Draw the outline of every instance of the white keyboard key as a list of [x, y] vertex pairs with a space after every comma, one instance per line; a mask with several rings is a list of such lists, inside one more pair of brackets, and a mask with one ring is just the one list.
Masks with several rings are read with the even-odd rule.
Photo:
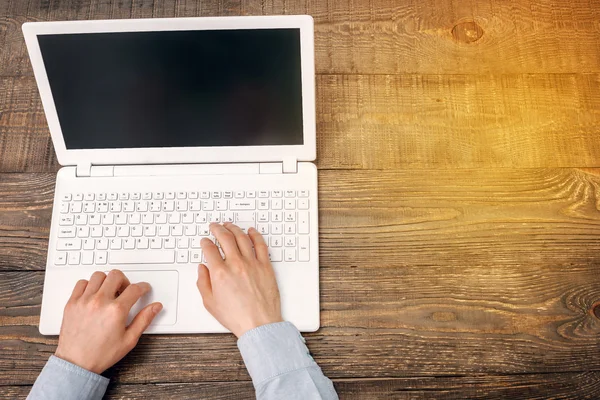
[[232, 212], [224, 212], [222, 215], [222, 223], [229, 222], [233, 223], [234, 221], [234, 213]]
[[167, 214], [165, 213], [157, 213], [155, 217], [155, 223], [158, 224], [166, 224], [167, 222]]
[[118, 225], [123, 225], [127, 224], [127, 214], [123, 213], [119, 213], [115, 215], [115, 224]]
[[83, 240], [83, 250], [94, 250], [96, 240], [92, 238], [88, 238]]
[[186, 250], [179, 250], [177, 253], [177, 263], [188, 263], [188, 251]]
[[197, 264], [202, 262], [202, 251], [200, 250], [194, 250], [190, 251], [190, 258], [189, 262], [191, 263], [195, 263]]
[[67, 214], [69, 211], [69, 203], [63, 202], [60, 206], [60, 213], [65, 214]]
[[230, 202], [230, 210], [235, 211], [255, 210], [256, 208], [256, 200], [252, 200], [248, 199], [250, 200], [234, 200]]
[[150, 192], [144, 192], [142, 195], [142, 200], [151, 200], [152, 198], [152, 193]]
[[226, 199], [232, 199], [233, 197], [233, 192], [231, 191], [227, 191], [223, 192], [223, 198]]
[[199, 236], [209, 236], [210, 234], [209, 224], [202, 224], [198, 225], [198, 232], [197, 232]]
[[235, 215], [235, 223], [240, 222], [254, 222], [255, 220], [255, 213], [253, 212], [236, 212]]
[[268, 210], [269, 208], [269, 203], [268, 199], [263, 199], [258, 201], [258, 209], [261, 210]]
[[294, 223], [285, 223], [284, 226], [284, 233], [287, 235], [296, 233], [296, 224]]
[[256, 227], [255, 222], [237, 222], [236, 224], [243, 232], [247, 234], [250, 227], [254, 228]]
[[282, 249], [276, 248], [269, 248], [268, 252], [269, 254], [269, 258], [271, 262], [279, 262], [283, 261], [283, 253]]
[[190, 224], [194, 222], [194, 213], [192, 212], [185, 212], [181, 214], [181, 220], [183, 224]]
[[146, 237], [140, 237], [136, 239], [136, 245], [137, 249], [148, 249], [149, 247], [149, 239]]
[[190, 239], [190, 248], [195, 249], [200, 249], [201, 247], [201, 246], [200, 242], [202, 238], [200, 237], [195, 237]]
[[136, 211], [135, 210], [135, 202], [133, 201], [125, 201], [122, 203], [123, 207], [123, 211], [129, 213]]
[[66, 265], [67, 263], [67, 259], [68, 253], [66, 252], [57, 252], [55, 255], [54, 264], [58, 266], [59, 265]]
[[109, 242], [107, 238], [100, 238], [102, 239], [97, 239], [96, 248], [96, 249], [101, 250], [107, 250], [109, 245]]
[[94, 253], [91, 251], [84, 251], [81, 256], [81, 264], [84, 265], [92, 265], [93, 263]]
[[159, 225], [158, 228], [158, 236], [164, 237], [170, 235], [170, 229], [169, 225]]
[[157, 232], [156, 227], [155, 225], [147, 225], [145, 226], [144, 227], [144, 236], [148, 237], [152, 237], [156, 236]]
[[211, 197], [214, 199], [220, 199], [221, 197], [221, 192], [216, 191], [212, 191], [214, 192], [211, 192]]
[[269, 224], [265, 223], [258, 223], [256, 227], [257, 231], [263, 235], [267, 235], [269, 232]]
[[107, 200], [111, 201], [115, 201], [118, 200], [118, 194], [113, 192], [111, 193], [109, 193], [107, 197]]
[[98, 195], [97, 193], [96, 200], [101, 201], [105, 201], [107, 196], [106, 193], [99, 193]]
[[99, 202], [97, 205], [96, 212], [100, 213], [104, 213], [108, 212], [109, 208], [109, 203], [105, 201], [103, 202]]
[[72, 197], [71, 194], [63, 194], [61, 198], [63, 202], [66, 202], [71, 201]]
[[167, 237], [169, 238], [164, 239], [164, 248], [167, 249], [175, 249], [176, 245], [176, 239], [171, 237]]
[[137, 192], [136, 193], [132, 193], [130, 198], [132, 199], [130, 200], [140, 200], [141, 198], [141, 193]]
[[239, 199], [240, 198], [244, 198], [244, 191], [235, 191], [234, 197]]
[[68, 264], [71, 265], [79, 265], [80, 261], [80, 253], [78, 252], [69, 252], [68, 255]]
[[201, 202], [199, 201], [190, 201], [189, 204], [189, 210], [192, 211], [200, 211], [201, 209]]
[[129, 193], [124, 192], [120, 192], [122, 193], [119, 193], [119, 200], [128, 200], [129, 198]]
[[167, 201], [163, 201], [163, 211], [170, 212], [174, 211], [175, 209], [175, 203], [174, 201], [166, 200]]
[[141, 219], [143, 224], [153, 224], [154, 222], [154, 214], [150, 213], [143, 213], [145, 214], [141, 214]]
[[285, 239], [285, 247], [296, 247], [296, 237], [294, 236], [286, 236]]
[[309, 212], [307, 211], [300, 211], [302, 212], [298, 212], [298, 233], [301, 234], [309, 234], [310, 230], [309, 221]]
[[154, 237], [150, 239], [150, 248], [153, 249], [161, 249], [162, 247], [162, 238], [161, 238]]
[[75, 216], [75, 225], [86, 225], [88, 220], [88, 216], [84, 214], [79, 214]]
[[104, 237], [115, 237], [116, 235], [116, 227], [114, 226], [105, 226], [104, 229]]
[[228, 207], [228, 201], [226, 200], [217, 200], [216, 203], [216, 210], [219, 211], [226, 211]]
[[285, 193], [285, 197], [288, 198], [292, 198], [296, 196], [296, 192], [293, 190], [286, 190]]
[[271, 208], [274, 210], [279, 210], [283, 209], [283, 200], [281, 199], [273, 199], [271, 202]]
[[275, 211], [271, 212], [271, 218], [272, 222], [283, 222], [283, 218], [284, 214], [282, 211]]
[[102, 224], [105, 225], [110, 225], [114, 224], [114, 214], [104, 214], [102, 217]]
[[197, 191], [193, 191], [189, 193], [188, 196], [189, 199], [198, 199], [199, 197], [199, 193]]
[[285, 218], [285, 222], [295, 222], [296, 220], [296, 212], [294, 211], [285, 211], [284, 218]]
[[113, 250], [120, 250], [122, 247], [122, 239], [120, 238], [112, 238], [110, 241], [110, 249]]
[[208, 191], [201, 191], [200, 194], [200, 198], [203, 199], [209, 199], [210, 197], [210, 192]]
[[247, 191], [246, 193], [246, 197], [251, 198], [256, 198], [256, 191]]
[[176, 202], [176, 210], [180, 212], [187, 211], [188, 209], [188, 202], [186, 201], [181, 200]]
[[183, 234], [183, 227], [180, 225], [171, 225], [171, 236], [182, 236]]
[[128, 226], [119, 226], [117, 230], [117, 236], [120, 237], [128, 237], [130, 234], [130, 227]]
[[146, 201], [137, 201], [136, 204], [135, 208], [136, 212], [147, 212], [148, 210], [148, 202]]
[[135, 239], [130, 237], [123, 239], [123, 249], [134, 249], [135, 247]]
[[271, 224], [271, 229], [270, 227], [271, 234], [275, 235], [279, 235], [283, 234], [283, 224], [281, 223], [273, 223], [275, 224]]
[[184, 235], [187, 236], [195, 236], [196, 234], [196, 225], [186, 225], [184, 231]]
[[195, 222], [199, 224], [203, 224], [207, 223], [208, 219], [207, 213], [205, 212], [197, 212], [199, 213], [195, 213]]
[[175, 261], [175, 253], [171, 250], [150, 250], [138, 252], [136, 251], [129, 251], [123, 250], [121, 251], [114, 251], [110, 253], [110, 261], [111, 265], [117, 266], [121, 264], [173, 264]]
[[208, 216], [209, 222], [221, 223], [221, 213], [219, 212], [210, 212]]
[[177, 191], [177, 199], [186, 199], [187, 197], [187, 193], [183, 191], [179, 191], [178, 193]]
[[149, 202], [149, 211], [154, 212], [160, 212], [161, 210], [161, 202], [159, 201], [153, 201]]
[[285, 261], [288, 262], [292, 262], [296, 261], [296, 252], [295, 248], [285, 248], [285, 255], [284, 253]]
[[83, 201], [83, 194], [81, 193], [77, 193], [73, 195], [73, 200], [76, 201]]
[[166, 192], [165, 195], [165, 199], [170, 200], [174, 200], [176, 195], [175, 192]]
[[299, 246], [298, 259], [301, 262], [309, 262], [310, 252], [309, 237], [307, 236], [299, 236], [298, 241]]
[[269, 196], [269, 191], [266, 191], [262, 190], [258, 192], [258, 197], [261, 198], [268, 198]]
[[72, 226], [74, 223], [74, 217], [70, 215], [65, 215], [67, 216], [60, 216], [59, 221], [59, 225], [62, 226]]
[[283, 240], [281, 236], [271, 236], [270, 239], [270, 246], [273, 247], [282, 247], [283, 245]]
[[202, 202], [202, 210], [207, 211], [213, 211], [214, 209], [214, 200], [206, 200]]
[[296, 200], [294, 199], [285, 199], [284, 206], [285, 209], [288, 210], [294, 210], [296, 207]]
[[177, 239], [177, 245], [178, 249], [188, 249], [189, 247], [189, 238], [185, 237], [182, 237]]
[[283, 191], [279, 190], [275, 190], [271, 192], [272, 196], [272, 197], [276, 198], [280, 198], [283, 197]]
[[139, 214], [129, 214], [129, 218], [128, 220], [129, 224], [136, 225], [141, 223], [141, 215]]
[[95, 238], [99, 238], [102, 237], [103, 233], [103, 228], [100, 226], [93, 226], [91, 229], [91, 237]]
[[59, 227], [58, 236], [60, 238], [74, 238], [76, 235], [76, 229], [73, 227], [61, 227], [60, 229]]
[[163, 200], [164, 198], [164, 193], [160, 192], [154, 192], [153, 195], [153, 199], [156, 200]]
[[260, 222], [268, 222], [269, 220], [269, 215], [268, 211], [259, 211], [257, 214], [257, 221]]
[[107, 252], [103, 251], [99, 251], [95, 253], [95, 261], [97, 265], [105, 265], [107, 262]]
[[143, 227], [139, 225], [136, 225], [131, 227], [131, 236], [134, 237], [141, 237], [143, 234]]
[[96, 207], [94, 202], [87, 202], [83, 204], [83, 212], [86, 213], [93, 213], [96, 211]]
[[90, 227], [88, 226], [81, 226], [77, 228], [77, 236], [80, 238], [85, 238], [89, 237], [90, 233]]
[[82, 240], [80, 239], [58, 239], [57, 242], [57, 250], [62, 251], [80, 250], [82, 245]]
[[298, 202], [298, 209], [303, 210], [308, 210], [309, 208], [309, 200], [307, 199], [299, 199]]
[[88, 224], [91, 225], [100, 225], [101, 221], [101, 216], [97, 214], [93, 214], [95, 215], [90, 215], [88, 219]]
[[109, 208], [111, 213], [117, 213], [122, 211], [122, 206], [121, 202], [117, 201], [114, 201], [109, 203]]
[[174, 213], [170, 213], [169, 216], [168, 220], [169, 224], [179, 224], [181, 220], [181, 214], [177, 212], [172, 212]]
[[309, 197], [309, 191], [307, 190], [300, 190], [298, 193], [298, 197], [304, 198]]

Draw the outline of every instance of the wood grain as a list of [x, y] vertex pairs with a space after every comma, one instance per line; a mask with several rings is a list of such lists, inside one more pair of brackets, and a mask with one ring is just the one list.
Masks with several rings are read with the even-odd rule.
[[[599, 217], [600, 169], [519, 169], [515, 170], [395, 171], [320, 171], [320, 231], [322, 330], [307, 336], [310, 347], [325, 372], [334, 378], [424, 376], [428, 375], [544, 373], [600, 369], [600, 320], [596, 315], [600, 301]], [[116, 380], [123, 383], [208, 381], [248, 379], [231, 337], [217, 335], [148, 336], [114, 372]], [[30, 384], [54, 348], [56, 339], [39, 336], [37, 330], [42, 272], [15, 272], [35, 267], [21, 264], [5, 265], [2, 277], [11, 306], [0, 310], [0, 347], [4, 356], [0, 366], [0, 380], [6, 384]], [[27, 198], [49, 212], [53, 174], [5, 174], [5, 193], [19, 193], [0, 203], [0, 219], [12, 216], [7, 228], [23, 225], [24, 215], [5, 213], [5, 209], [17, 208], [28, 212]], [[40, 249], [35, 266], [44, 265], [45, 254]], [[40, 237], [34, 247], [44, 250], [46, 238]], [[30, 288], [13, 294], [8, 287]], [[174, 375], [172, 367], [184, 371]], [[47, 230], [47, 226], [29, 229]]]
[[20, 29], [22, 23], [28, 21], [245, 15], [311, 14], [315, 19], [316, 72], [331, 74], [385, 74], [408, 73], [431, 74], [566, 73], [600, 72], [600, 2], [596, 0], [564, 2], [560, 0], [474, 1], [430, 0], [415, 2], [381, 0], [291, 1], [285, 0], [249, 1], [142, 0], [84, 0], [75, 2], [68, 0], [41, 1], [37, 0], [10, 1], [2, 0], [0, 4], [0, 48], [6, 49], [0, 56], [0, 76], [32, 74]]
[[[560, 167], [570, 166], [583, 167], [598, 167], [600, 158], [600, 74], [561, 74], [555, 75], [449, 76], [381, 75], [330, 75], [317, 77], [317, 94], [318, 168], [323, 169], [471, 168]], [[0, 166], [0, 172], [50, 172], [58, 168], [34, 79], [30, 77], [0, 78]]]
[[[404, 378], [395, 379], [349, 380], [333, 381], [341, 400], [365, 399], [374, 400], [394, 399], [401, 400], [430, 399], [457, 400], [470, 399], [494, 400], [515, 399], [541, 400], [554, 399], [596, 399], [600, 394], [600, 376], [598, 372], [584, 372], [578, 373], [543, 374], [498, 376]], [[111, 384], [104, 399], [193, 398], [220, 400], [254, 399], [254, 391], [250, 382], [214, 382], [209, 383], [139, 384], [134, 385], [122, 384]], [[2, 386], [0, 390], [0, 397], [11, 398], [26, 398], [31, 386]]]

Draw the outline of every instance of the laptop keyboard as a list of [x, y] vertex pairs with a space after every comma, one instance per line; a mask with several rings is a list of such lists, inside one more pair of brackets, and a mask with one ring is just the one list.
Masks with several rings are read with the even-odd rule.
[[269, 247], [269, 255], [272, 262], [308, 262], [310, 257], [309, 240], [311, 231], [309, 213], [309, 192], [304, 190], [275, 190], [271, 191], [216, 191], [104, 193], [73, 193], [61, 195], [58, 236], [54, 261], [55, 266], [77, 265], [182, 264], [205, 262], [200, 245], [200, 240], [205, 237], [215, 240], [209, 231], [209, 223], [233, 222], [247, 232], [248, 227], [254, 227], [262, 234]]

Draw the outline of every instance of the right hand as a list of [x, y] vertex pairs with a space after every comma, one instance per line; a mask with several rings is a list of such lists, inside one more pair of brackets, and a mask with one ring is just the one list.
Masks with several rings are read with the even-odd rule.
[[212, 233], [220, 244], [225, 257], [222, 257], [216, 245], [210, 240], [205, 238], [200, 243], [207, 262], [199, 265], [197, 285], [202, 297], [205, 308], [224, 326], [239, 338], [247, 331], [262, 325], [282, 321], [280, 298], [273, 268], [269, 259], [267, 246], [261, 234], [253, 228], [249, 228], [247, 236], [237, 225], [229, 223], [222, 225], [213, 223], [210, 227]]

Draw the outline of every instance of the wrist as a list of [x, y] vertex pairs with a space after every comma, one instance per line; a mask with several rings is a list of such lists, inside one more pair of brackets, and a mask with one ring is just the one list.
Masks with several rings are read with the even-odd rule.
[[262, 326], [271, 324], [275, 323], [284, 322], [282, 317], [276, 317], [272, 318], [267, 318], [255, 320], [243, 325], [238, 328], [234, 334], [238, 339], [246, 333], [252, 330]]
[[100, 374], [105, 371], [91, 363], [85, 362], [84, 360], [80, 360], [76, 357], [72, 357], [72, 356], [64, 352], [58, 347], [54, 354], [54, 356], [81, 368], [93, 373], [100, 375]]

